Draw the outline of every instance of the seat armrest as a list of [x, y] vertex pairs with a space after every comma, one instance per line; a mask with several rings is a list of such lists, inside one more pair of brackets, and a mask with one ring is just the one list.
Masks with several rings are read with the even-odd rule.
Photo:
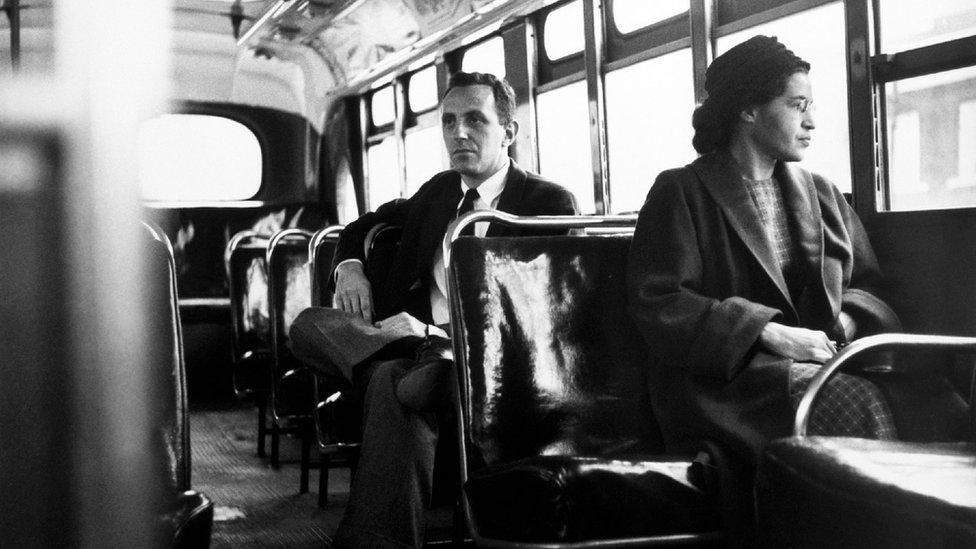
[[805, 437], [813, 403], [829, 378], [838, 373], [857, 358], [867, 353], [888, 350], [941, 350], [965, 352], [976, 352], [976, 338], [970, 337], [893, 333], [875, 335], [856, 340], [842, 350], [823, 366], [811, 381], [798, 406], [794, 424], [794, 436]]

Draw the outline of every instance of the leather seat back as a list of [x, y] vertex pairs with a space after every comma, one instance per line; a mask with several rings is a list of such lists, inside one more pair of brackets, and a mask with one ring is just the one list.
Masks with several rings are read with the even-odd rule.
[[402, 226], [382, 224], [377, 226], [367, 234], [365, 241], [365, 273], [373, 288], [382, 288], [389, 275], [398, 250], [402, 233]]
[[168, 535], [174, 548], [209, 546], [214, 504], [205, 496], [191, 489], [191, 470], [190, 433], [186, 370], [177, 288], [176, 268], [171, 244], [160, 228], [145, 224], [146, 234], [144, 296], [148, 311], [157, 312], [147, 317], [147, 353], [143, 365], [152, 369], [151, 376], [155, 383], [157, 403], [146, 403], [151, 416], [150, 424], [156, 427], [151, 440], [160, 444], [154, 450], [164, 455], [165, 470], [161, 475], [164, 507], [159, 524], [169, 527]]
[[311, 304], [315, 306], [332, 307], [333, 294], [330, 288], [331, 267], [340, 235], [342, 227], [337, 225], [322, 229], [313, 235], [309, 249], [309, 255], [311, 294]]
[[235, 361], [249, 351], [260, 348], [270, 348], [270, 318], [268, 308], [268, 283], [266, 257], [268, 238], [260, 236], [252, 231], [247, 231], [234, 236], [231, 240], [225, 253], [225, 266], [227, 273], [232, 320]]
[[311, 305], [311, 289], [308, 265], [308, 245], [312, 235], [307, 231], [296, 229], [287, 229], [276, 234], [269, 244], [267, 264], [269, 281], [268, 296], [271, 324], [271, 349], [273, 357], [272, 402], [273, 413], [280, 419], [310, 417], [313, 406], [312, 381], [310, 375], [303, 374], [305, 368], [293, 355], [287, 344], [291, 324], [298, 314]]
[[162, 444], [162, 452], [166, 455], [167, 470], [165, 474], [168, 498], [190, 488], [190, 450], [186, 374], [175, 274], [172, 252], [165, 235], [160, 232], [162, 239], [157, 239], [151, 235], [146, 238], [147, 278], [145, 288], [150, 306], [147, 310], [158, 312], [149, 316], [149, 353], [146, 364], [157, 371], [156, 380], [160, 398], [159, 406], [154, 410], [157, 415], [154, 424], [158, 426], [158, 439]]
[[625, 453], [661, 453], [664, 445], [645, 392], [646, 347], [629, 316], [625, 292], [625, 266], [631, 235], [589, 236], [572, 235], [541, 238], [461, 238], [452, 247], [455, 270], [451, 283], [459, 297], [451, 312], [463, 324], [459, 348], [467, 348], [467, 356], [457, 358], [469, 374], [462, 382], [462, 410], [466, 424], [467, 469], [539, 455], [570, 454], [594, 456]]

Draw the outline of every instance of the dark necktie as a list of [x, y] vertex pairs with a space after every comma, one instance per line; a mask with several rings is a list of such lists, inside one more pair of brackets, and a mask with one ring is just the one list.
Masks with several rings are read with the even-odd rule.
[[[466, 192], [462, 201], [457, 211], [457, 218], [473, 210], [475, 201], [481, 198], [477, 190], [473, 188], [469, 188]], [[462, 230], [461, 235], [474, 235], [474, 224], [470, 224]]]

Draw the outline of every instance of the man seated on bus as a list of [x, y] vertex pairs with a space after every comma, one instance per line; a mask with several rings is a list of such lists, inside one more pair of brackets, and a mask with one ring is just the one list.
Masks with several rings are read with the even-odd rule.
[[[344, 517], [335, 538], [336, 546], [422, 546], [424, 533], [424, 512], [431, 499], [435, 448], [438, 437], [438, 416], [450, 411], [455, 379], [448, 329], [449, 318], [441, 243], [449, 222], [470, 209], [495, 209], [518, 215], [569, 215], [577, 213], [575, 197], [564, 188], [521, 169], [507, 154], [519, 128], [513, 117], [517, 100], [510, 84], [490, 74], [458, 72], [452, 76], [440, 106], [443, 137], [452, 169], [435, 175], [409, 199], [390, 202], [350, 223], [342, 232], [334, 261], [335, 309], [312, 308], [302, 312], [290, 328], [291, 346], [296, 356], [317, 369], [334, 375], [337, 369], [366, 391], [361, 452]], [[382, 222], [402, 226], [402, 236], [387, 279], [373, 288], [364, 273], [364, 240], [369, 230]], [[478, 222], [473, 230], [477, 236], [513, 236], [529, 234], [524, 230]], [[360, 356], [350, 360], [350, 348]]]

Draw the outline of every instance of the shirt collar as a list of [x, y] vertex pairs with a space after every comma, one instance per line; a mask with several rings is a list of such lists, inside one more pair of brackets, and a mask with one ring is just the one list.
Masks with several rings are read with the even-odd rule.
[[[492, 205], [497, 199], [503, 190], [505, 186], [508, 171], [511, 164], [511, 158], [502, 168], [497, 171], [488, 178], [477, 187], [479, 195], [481, 201], [488, 205]], [[468, 190], [469, 186], [464, 182], [462, 177], [461, 188], [462, 195]]]

